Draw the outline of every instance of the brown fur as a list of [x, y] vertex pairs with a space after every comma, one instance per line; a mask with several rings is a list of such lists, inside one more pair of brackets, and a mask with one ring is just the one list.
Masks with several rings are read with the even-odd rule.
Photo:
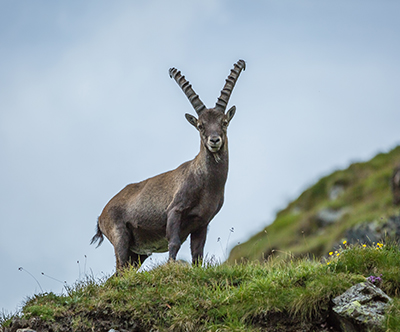
[[[112, 198], [104, 208], [98, 220], [97, 231], [91, 243], [98, 241], [103, 242], [103, 233], [114, 246], [117, 270], [121, 269], [128, 264], [141, 264], [152, 252], [164, 252], [169, 251], [169, 258], [174, 261], [181, 245], [190, 234], [191, 244], [192, 262], [197, 263], [202, 260], [208, 225], [221, 208], [224, 201], [224, 189], [228, 172], [228, 152], [227, 127], [235, 112], [234, 106], [226, 113], [218, 105], [214, 108], [208, 109], [204, 107], [198, 112], [199, 118], [186, 114], [186, 118], [199, 131], [201, 140], [200, 153], [192, 160], [184, 163], [174, 170], [161, 174], [138, 183], [128, 185]], [[245, 64], [238, 62], [240, 71], [234, 77], [235, 82]], [[198, 98], [195, 105], [192, 101], [194, 108], [204, 105]], [[228, 99], [234, 84], [227, 88], [229, 93]], [[188, 84], [180, 75], [181, 82]], [[190, 87], [191, 97], [195, 93]]]

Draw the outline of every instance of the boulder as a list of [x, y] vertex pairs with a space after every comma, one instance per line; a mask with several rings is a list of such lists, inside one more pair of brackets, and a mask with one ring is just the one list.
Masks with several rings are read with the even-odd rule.
[[365, 222], [358, 224], [347, 231], [344, 236], [349, 244], [354, 244], [359, 243], [371, 245], [374, 243], [381, 242], [385, 240], [399, 241], [400, 237], [400, 216], [391, 216], [385, 221], [380, 221]]
[[338, 221], [347, 213], [347, 209], [339, 209], [325, 208], [323, 209], [322, 209], [317, 213], [315, 217], [316, 223], [318, 227], [323, 228]]
[[329, 199], [333, 201], [340, 197], [344, 192], [345, 190], [345, 186], [341, 184], [335, 184], [329, 189], [328, 194]]
[[370, 331], [379, 331], [381, 330], [384, 317], [384, 313], [391, 300], [382, 290], [371, 283], [367, 281], [355, 285], [339, 296], [333, 299], [334, 306], [332, 309], [334, 313], [334, 316], [343, 332]]

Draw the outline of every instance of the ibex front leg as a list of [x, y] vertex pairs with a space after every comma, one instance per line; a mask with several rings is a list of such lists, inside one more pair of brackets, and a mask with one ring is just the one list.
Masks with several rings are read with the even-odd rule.
[[168, 214], [167, 225], [166, 230], [166, 234], [168, 242], [169, 260], [175, 260], [178, 252], [181, 246], [180, 233], [181, 220], [182, 216], [182, 212], [177, 208], [173, 208]]
[[207, 232], [207, 226], [204, 227], [199, 229], [194, 232], [191, 233], [191, 244], [192, 264], [195, 265], [202, 265], [203, 255], [206, 238]]

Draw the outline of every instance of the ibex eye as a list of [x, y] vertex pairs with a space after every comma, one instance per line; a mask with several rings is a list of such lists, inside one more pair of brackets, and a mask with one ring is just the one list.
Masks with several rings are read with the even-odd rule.
[[203, 130], [203, 128], [204, 128], [202, 124], [198, 124], [198, 128], [199, 130]]
[[222, 125], [226, 127], [227, 125], [228, 127], [228, 121], [226, 120], [224, 120], [222, 124]]

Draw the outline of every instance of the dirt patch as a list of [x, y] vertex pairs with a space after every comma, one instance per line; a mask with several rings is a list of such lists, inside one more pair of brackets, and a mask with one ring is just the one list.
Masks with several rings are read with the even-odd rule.
[[[15, 318], [10, 327], [5, 328], [4, 332], [15, 332], [20, 328], [31, 328], [38, 332], [70, 332], [75, 331], [90, 332], [94, 331], [99, 332], [108, 332], [111, 328], [122, 332], [140, 332], [149, 331], [151, 327], [144, 327], [133, 321], [129, 316], [120, 313], [116, 315], [92, 311], [78, 315], [70, 316], [58, 317], [56, 321], [45, 321], [35, 317], [28, 320], [25, 319]], [[310, 322], [303, 322], [299, 319], [291, 317], [289, 314], [281, 313], [272, 313], [274, 314], [260, 315], [252, 319], [249, 323], [249, 327], [257, 328], [262, 331], [275, 332], [309, 332], [313, 331], [324, 332], [339, 332], [340, 330], [335, 327], [330, 320], [329, 313], [323, 313], [320, 318]], [[201, 331], [203, 330], [200, 325], [196, 330]]]
[[330, 317], [329, 312], [325, 312], [320, 315], [320, 318], [316, 318], [309, 322], [301, 321], [299, 318], [293, 317], [286, 313], [279, 312], [279, 313], [268, 314], [267, 316], [261, 315], [253, 320], [253, 324], [260, 327], [262, 331], [275, 332], [310, 332], [314, 331], [323, 332], [341, 332]]
[[21, 328], [30, 328], [38, 332], [70, 332], [74, 331], [91, 332], [95, 331], [102, 332], [107, 332], [111, 329], [117, 330], [120, 332], [138, 332], [147, 331], [149, 330], [140, 326], [129, 317], [120, 314], [113, 314], [92, 311], [83, 314], [57, 317], [55, 321], [46, 321], [36, 317], [32, 318], [28, 320], [19, 318], [14, 318], [10, 327], [4, 329], [4, 332], [15, 332]]

